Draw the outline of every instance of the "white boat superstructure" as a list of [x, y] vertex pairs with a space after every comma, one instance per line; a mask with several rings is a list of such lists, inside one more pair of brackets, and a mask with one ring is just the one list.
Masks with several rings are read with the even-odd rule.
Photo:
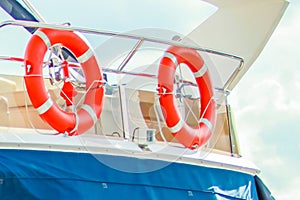
[[[59, 198], [79, 197], [96, 199], [101, 196], [112, 199], [118, 199], [131, 188], [136, 190], [131, 199], [139, 199], [145, 195], [151, 199], [156, 198], [166, 199], [176, 195], [182, 199], [194, 197], [208, 199], [220, 198], [229, 199], [269, 199], [273, 198], [257, 176], [260, 170], [252, 163], [241, 157], [231, 109], [226, 97], [256, 59], [268, 40], [285, 10], [287, 2], [283, 0], [224, 1], [212, 0], [204, 1], [218, 8], [211, 16], [188, 34], [184, 35], [174, 31], [150, 28], [120, 33], [120, 32], [60, 24], [47, 23], [28, 1], [5, 0], [0, 6], [15, 19], [3, 20], [0, 24], [0, 31], [15, 29], [26, 35], [25, 55], [0, 55], [0, 139], [2, 155], [1, 160], [6, 163], [0, 170], [4, 175], [0, 177], [2, 186], [6, 188], [2, 195], [9, 199], [13, 199], [9, 192], [14, 187], [21, 187], [14, 197], [24, 196], [29, 199], [44, 198], [43, 192], [37, 190], [38, 185], [43, 183], [54, 189], [58, 189]], [[75, 193], [66, 180], [78, 186]], [[67, 190], [59, 190], [59, 185], [66, 186]], [[177, 173], [183, 173], [180, 179]], [[20, 18], [19, 12], [23, 12]]]

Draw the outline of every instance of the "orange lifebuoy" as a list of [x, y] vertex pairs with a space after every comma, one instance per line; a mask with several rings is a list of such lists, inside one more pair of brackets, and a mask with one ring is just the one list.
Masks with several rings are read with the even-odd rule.
[[[176, 139], [186, 147], [193, 149], [201, 146], [206, 143], [212, 134], [216, 118], [216, 111], [215, 102], [213, 99], [213, 92], [212, 85], [207, 67], [204, 63], [204, 61], [197, 51], [181, 47], [171, 46], [173, 47], [168, 48], [160, 62], [158, 74], [158, 89], [160, 105], [161, 105], [166, 123], [169, 129], [173, 134]], [[175, 73], [177, 66], [182, 63], [186, 64], [193, 73], [197, 83], [200, 95], [200, 118], [197, 127], [192, 127], [185, 123], [180, 114], [175, 104], [175, 97], [173, 93]]]
[[[33, 106], [38, 112], [41, 118], [49, 124], [54, 129], [61, 133], [67, 133], [70, 135], [79, 135], [90, 129], [100, 117], [103, 105], [104, 89], [102, 86], [103, 77], [102, 73], [92, 49], [89, 46], [78, 34], [72, 31], [57, 30], [41, 28], [32, 36], [27, 46], [25, 54], [25, 64], [26, 74], [24, 78], [28, 94]], [[61, 44], [72, 52], [76, 56], [78, 61], [81, 65], [84, 74], [86, 78], [86, 90], [85, 98], [82, 105], [77, 112], [67, 112], [61, 109], [51, 98], [46, 89], [44, 82], [42, 73], [43, 59], [48, 49], [55, 44]]]

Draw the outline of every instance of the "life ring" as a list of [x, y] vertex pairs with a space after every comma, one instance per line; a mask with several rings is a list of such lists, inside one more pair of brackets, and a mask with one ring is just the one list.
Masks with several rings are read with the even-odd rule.
[[[58, 30], [39, 28], [31, 38], [26, 48], [25, 57], [25, 83], [29, 97], [33, 106], [38, 112], [41, 118], [49, 124], [54, 129], [61, 133], [68, 133], [68, 135], [78, 135], [84, 133], [92, 127], [100, 117], [103, 105], [104, 89], [102, 86], [103, 76], [93, 51], [80, 35], [72, 31]], [[75, 55], [83, 70], [83, 72], [86, 78], [86, 90], [85, 98], [81, 107], [75, 112], [67, 112], [60, 108], [51, 98], [46, 89], [43, 78], [42, 71], [43, 61], [46, 51], [55, 44], [61, 44], [68, 49]]]
[[[194, 149], [203, 145], [207, 142], [213, 133], [216, 117], [216, 109], [215, 102], [213, 99], [213, 92], [212, 85], [207, 67], [204, 63], [204, 61], [196, 50], [180, 47], [172, 46], [167, 49], [159, 64], [158, 77], [158, 90], [159, 100], [167, 126], [177, 140], [186, 147]], [[183, 63], [186, 64], [193, 73], [197, 83], [200, 95], [200, 119], [198, 124], [196, 127], [192, 127], [186, 124], [175, 104], [175, 97], [173, 93], [175, 71], [178, 65]]]

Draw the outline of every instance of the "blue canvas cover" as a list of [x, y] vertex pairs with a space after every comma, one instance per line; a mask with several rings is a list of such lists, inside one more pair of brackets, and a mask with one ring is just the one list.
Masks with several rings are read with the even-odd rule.
[[[255, 184], [255, 178], [251, 175], [222, 169], [203, 167], [179, 163], [167, 163], [163, 161], [137, 158], [108, 155], [94, 155], [86, 153], [78, 153], [50, 151], [2, 149], [0, 152], [0, 199], [114, 199], [203, 199], [207, 200], [226, 199], [237, 199], [258, 200]], [[121, 171], [110, 167], [107, 163], [112, 162], [116, 165], [121, 165], [128, 166], [132, 172]], [[161, 166], [163, 163], [165, 167], [154, 170], [146, 170], [157, 166]], [[143, 173], [134, 173], [134, 169], [146, 171]]]

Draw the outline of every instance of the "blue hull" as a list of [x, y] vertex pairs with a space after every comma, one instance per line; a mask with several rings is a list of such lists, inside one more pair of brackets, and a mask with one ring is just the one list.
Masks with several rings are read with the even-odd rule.
[[[135, 199], [139, 200], [152, 199], [203, 199], [207, 200], [224, 199], [250, 199], [257, 200], [258, 198], [254, 176], [247, 174], [228, 170], [196, 166], [187, 164], [175, 163], [168, 163], [164, 161], [142, 159], [108, 155], [93, 155], [86, 153], [60, 152], [52, 151], [24, 150], [12, 150], [2, 149], [0, 152], [0, 195], [1, 199], [93, 199]], [[129, 172], [117, 170], [109, 166], [110, 162], [117, 166], [126, 166]], [[137, 172], [141, 169], [145, 173], [132, 173], [136, 170]], [[150, 169], [157, 169], [153, 171]]]

